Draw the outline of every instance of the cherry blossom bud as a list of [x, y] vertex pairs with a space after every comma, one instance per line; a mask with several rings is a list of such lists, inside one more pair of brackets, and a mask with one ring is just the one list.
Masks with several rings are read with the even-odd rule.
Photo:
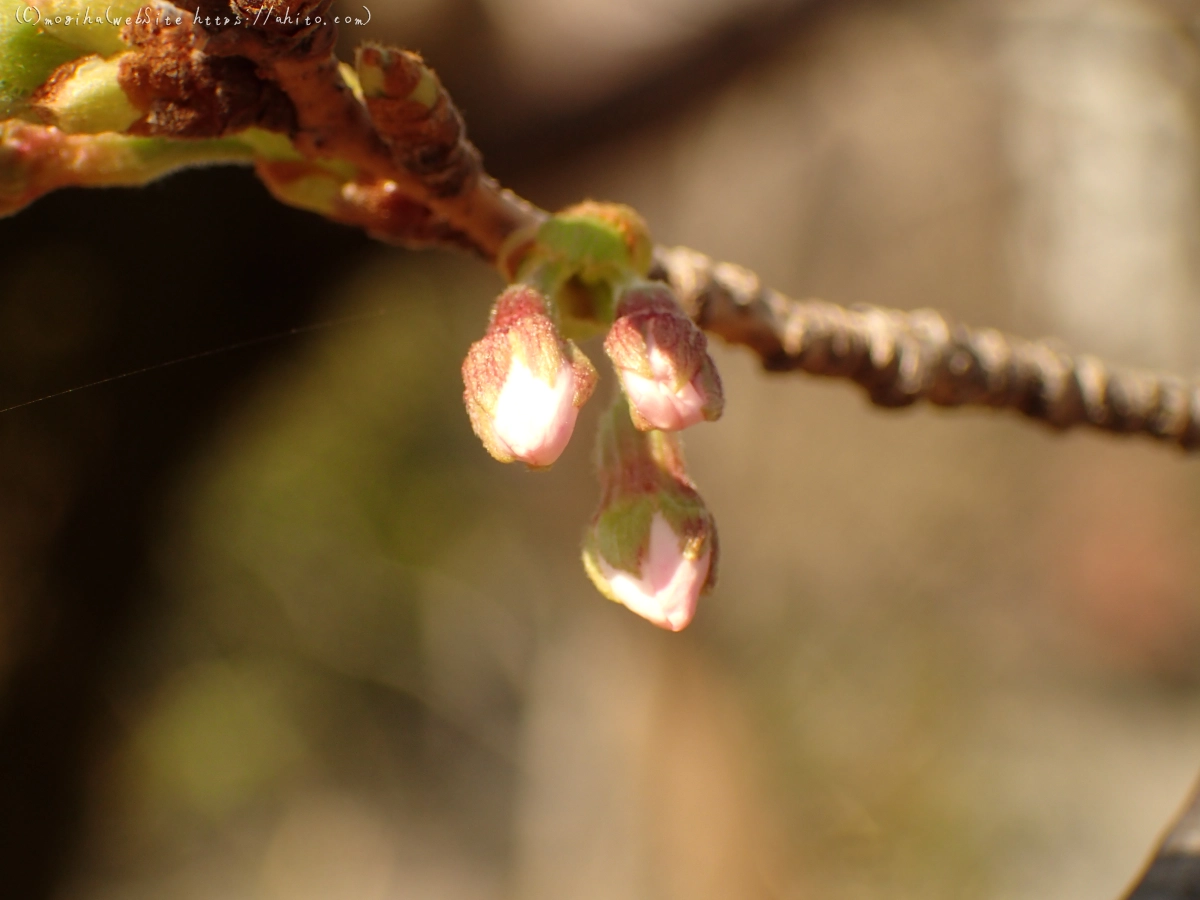
[[615, 319], [603, 346], [617, 370], [628, 401], [633, 422], [640, 430], [678, 431], [704, 420], [712, 421], [720, 418], [724, 403], [721, 382], [713, 361], [708, 355], [706, 336], [682, 310], [667, 286], [644, 283], [627, 290], [619, 299]]
[[583, 562], [588, 575], [603, 594], [666, 630], [680, 631], [692, 621], [699, 596], [714, 582], [718, 539], [712, 517], [685, 471], [678, 437], [661, 431], [641, 432], [635, 429], [623, 402], [617, 402], [602, 427], [599, 456], [602, 500], [585, 539]]
[[560, 456], [570, 438], [580, 408], [591, 394], [597, 378], [593, 365], [572, 342], [562, 339], [547, 313], [545, 300], [538, 291], [523, 285], [510, 286], [495, 302], [486, 336], [471, 346], [462, 368], [465, 387], [464, 400], [473, 429], [491, 455], [502, 462], [520, 460], [535, 468], [548, 467]]

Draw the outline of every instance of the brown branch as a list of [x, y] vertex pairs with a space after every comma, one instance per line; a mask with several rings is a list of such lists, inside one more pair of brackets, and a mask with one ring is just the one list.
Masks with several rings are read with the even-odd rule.
[[[124, 93], [134, 120], [119, 137], [107, 121], [62, 141], [53, 127], [41, 136], [12, 119], [0, 137], [0, 215], [12, 213], [48, 190], [64, 185], [114, 183], [105, 173], [78, 163], [94, 144], [101, 158], [133, 145], [112, 138], [144, 135], [170, 144], [237, 136], [252, 128], [281, 133], [302, 160], [268, 153], [257, 158], [259, 175], [279, 199], [355, 225], [388, 242], [426, 246], [439, 243], [470, 249], [486, 259], [495, 259], [508, 235], [540, 221], [545, 214], [500, 186], [487, 175], [448, 95], [415, 53], [387, 50], [386, 61], [424, 86], [421, 104], [404, 95], [362, 97], [334, 54], [337, 31], [329, 11], [332, 0], [301, 0], [293, 6], [278, 0], [205, 0], [194, 13], [169, 7], [171, 23], [131, 23], [121, 31], [127, 50], [114, 57], [118, 73], [112, 87]], [[50, 126], [57, 125], [56, 104], [79, 94], [68, 89], [81, 63], [73, 59], [54, 72], [34, 96], [31, 110]], [[26, 150], [30, 140], [79, 149], [75, 155], [30, 161]], [[204, 154], [170, 151], [164, 155], [179, 166], [204, 161]], [[119, 183], [137, 182], [138, 174], [122, 161]], [[146, 180], [167, 170], [147, 165]], [[29, 179], [30, 166], [38, 168], [38, 179]], [[210, 161], [229, 160], [223, 150]], [[415, 115], [423, 104], [430, 115]]]
[[[196, 26], [205, 54], [227, 57], [243, 57], [255, 63], [260, 76], [276, 84], [295, 106], [298, 126], [291, 137], [298, 150], [308, 158], [346, 161], [360, 170], [357, 186], [377, 194], [397, 193], [428, 210], [441, 223], [416, 235], [416, 243], [428, 244], [428, 234], [439, 231], [453, 235], [456, 246], [470, 245], [487, 258], [495, 258], [508, 234], [538, 218], [539, 212], [484, 174], [478, 153], [466, 138], [465, 130], [440, 128], [448, 118], [462, 124], [457, 111], [441, 85], [415, 54], [392, 50], [389, 61], [414, 65], [430, 75], [436, 92], [433, 102], [441, 115], [429, 119], [427, 129], [411, 122], [403, 133], [408, 145], [399, 153], [372, 116], [371, 104], [360, 102], [343, 78], [334, 52], [337, 30], [331, 23], [330, 0], [305, 0], [283, 25], [275, 21], [282, 3], [277, 0], [229, 0], [225, 15], [231, 11], [252, 25]], [[409, 216], [362, 223], [375, 237], [406, 244], [414, 235], [390, 230], [399, 222], [408, 222]], [[452, 162], [456, 168], [431, 170], [423, 164], [432, 154]], [[392, 113], [392, 106], [376, 103], [378, 111]], [[360, 216], [372, 207], [358, 206]], [[395, 118], [382, 117], [384, 124], [391, 124]], [[443, 145], [449, 135], [454, 146]], [[200, 7], [202, 20], [208, 13]]]
[[1032, 341], [988, 329], [975, 329], [952, 323], [934, 309], [904, 312], [868, 306], [846, 308], [822, 301], [794, 301], [763, 285], [754, 273], [684, 248], [657, 248], [655, 275], [676, 288], [687, 311], [704, 329], [755, 351], [767, 369], [850, 379], [865, 388], [872, 403], [884, 407], [903, 407], [924, 400], [943, 407], [977, 406], [1013, 410], [1058, 429], [1082, 425], [1122, 434], [1141, 433], [1192, 450], [1200, 446], [1200, 383], [1167, 374], [1111, 366], [1091, 356], [1073, 355], [1050, 340]]
[[[300, 0], [286, 21], [277, 17], [281, 0], [204, 0], [194, 23], [187, 12], [181, 32], [149, 27], [125, 29], [120, 85], [136, 108], [146, 113], [129, 131], [172, 139], [205, 136], [216, 139], [250, 126], [285, 132], [302, 159], [258, 157], [256, 171], [277, 197], [399, 244], [465, 247], [507, 272], [522, 243], [548, 215], [488, 178], [457, 110], [441, 83], [416, 53], [370, 46], [360, 51], [355, 85], [348, 83], [333, 52], [336, 31], [329, 16], [330, 0]], [[793, 370], [854, 380], [878, 406], [899, 407], [925, 400], [936, 405], [1008, 408], [1057, 428], [1086, 425], [1116, 433], [1143, 433], [1190, 449], [1200, 446], [1200, 385], [1172, 376], [1109, 366], [1090, 356], [1073, 356], [1051, 341], [1033, 341], [950, 323], [937, 311], [900, 312], [871, 307], [845, 308], [819, 301], [796, 302], [762, 286], [755, 274], [688, 250], [658, 248], [657, 274], [675, 286], [686, 308], [704, 329], [755, 350], [768, 370]], [[118, 136], [80, 135], [65, 139], [54, 130], [12, 124], [0, 136], [0, 209], [7, 212], [58, 184], [127, 183], [140, 176], [121, 165], [85, 165], [92, 143], [122, 160]], [[34, 160], [53, 144], [60, 153]]]
[[1200, 896], [1200, 788], [1196, 788], [1183, 811], [1161, 843], [1142, 876], [1127, 896], [1126, 900], [1198, 900]]

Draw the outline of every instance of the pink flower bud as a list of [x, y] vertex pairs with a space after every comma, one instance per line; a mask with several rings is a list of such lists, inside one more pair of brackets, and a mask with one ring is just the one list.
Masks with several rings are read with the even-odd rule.
[[713, 361], [708, 354], [706, 337], [679, 306], [668, 287], [656, 284], [641, 284], [625, 292], [617, 306], [617, 315], [603, 346], [616, 368], [626, 395], [634, 424], [641, 430], [678, 431], [704, 420], [712, 421], [720, 418], [724, 403], [721, 382]]
[[634, 427], [624, 405], [619, 402], [607, 418], [601, 434], [599, 460], [603, 497], [584, 544], [583, 561], [588, 574], [601, 593], [659, 626], [672, 631], [682, 630], [693, 618], [699, 597], [715, 580], [717, 541], [714, 521], [685, 471], [678, 437], [661, 431], [639, 432]]
[[579, 409], [591, 394], [597, 378], [594, 367], [572, 342], [563, 340], [547, 314], [544, 297], [533, 288], [515, 284], [502, 293], [495, 303], [486, 336], [472, 345], [462, 367], [465, 388], [464, 399], [472, 427], [490, 454], [502, 462], [520, 460], [535, 468], [548, 467], [561, 455], [573, 431]]
[[694, 616], [699, 596], [709, 581], [713, 550], [713, 541], [695, 537], [691, 538], [678, 534], [660, 511], [651, 516], [648, 532], [643, 537], [642, 557], [635, 572], [626, 571], [609, 564], [603, 554], [595, 553], [585, 557], [585, 566], [593, 580], [603, 593], [654, 624], [671, 631], [680, 631], [688, 625]]

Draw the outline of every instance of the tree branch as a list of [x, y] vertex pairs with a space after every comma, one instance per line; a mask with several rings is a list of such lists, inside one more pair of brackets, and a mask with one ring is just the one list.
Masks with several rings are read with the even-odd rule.
[[717, 263], [692, 249], [659, 247], [653, 274], [674, 286], [690, 315], [707, 331], [755, 351], [768, 371], [793, 371], [852, 380], [864, 388], [873, 404], [894, 409], [924, 401], [943, 407], [977, 406], [1013, 410], [1057, 429], [1083, 425], [1118, 434], [1144, 434], [1192, 451], [1200, 446], [1200, 383], [1168, 374], [1113, 366], [1088, 355], [1072, 355], [1051, 339], [1035, 341], [949, 322], [941, 313], [929, 309], [905, 312], [869, 306], [847, 308], [818, 300], [796, 301], [762, 285], [757, 275], [736, 265]]
[[[97, 65], [77, 59], [61, 64], [32, 96], [29, 108], [49, 125], [9, 122], [0, 132], [0, 213], [10, 212], [47, 190], [68, 184], [137, 183], [211, 154], [211, 161], [252, 158], [260, 177], [278, 199], [363, 229], [381, 240], [408, 245], [441, 245], [468, 249], [507, 272], [547, 213], [505, 189], [487, 175], [456, 108], [436, 76], [415, 53], [373, 46], [360, 49], [354, 69], [336, 60], [328, 0], [302, 0], [289, 16], [280, 18], [275, 0], [203, 0], [196, 19], [179, 10], [181, 25], [135, 24], [120, 31], [122, 51]], [[1200, 446], [1200, 385], [1175, 376], [1110, 366], [1091, 356], [1072, 355], [1050, 340], [1034, 341], [950, 323], [936, 310], [901, 312], [866, 306], [849, 309], [819, 301], [796, 302], [762, 285], [755, 274], [686, 249], [657, 249], [657, 275], [673, 284], [689, 312], [704, 329], [756, 351], [767, 369], [847, 378], [863, 386], [875, 405], [899, 408], [924, 400], [943, 407], [978, 406], [1014, 410], [1059, 429], [1083, 424], [1118, 434], [1143, 433], [1189, 450]], [[75, 102], [84, 96], [108, 96], [98, 133], [62, 135], [56, 117], [80, 127], [96, 112]], [[125, 116], [127, 136], [107, 131], [116, 116]], [[229, 108], [230, 98], [243, 98], [241, 109]], [[88, 92], [74, 83], [87, 78]]]

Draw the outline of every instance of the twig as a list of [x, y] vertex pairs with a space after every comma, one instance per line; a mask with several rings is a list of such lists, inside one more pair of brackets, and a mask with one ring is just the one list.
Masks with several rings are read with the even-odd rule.
[[[434, 75], [414, 53], [371, 48], [364, 62], [376, 68], [388, 64], [381, 83], [363, 103], [343, 77], [335, 54], [336, 28], [329, 24], [331, 0], [306, 0], [282, 24], [276, 23], [279, 4], [268, 0], [231, 0], [220, 13], [235, 12], [252, 26], [195, 27], [205, 54], [226, 57], [244, 57], [255, 63], [261, 76], [277, 85], [296, 107], [297, 129], [291, 140], [304, 157], [349, 162], [361, 170], [360, 186], [379, 194], [395, 193], [429, 210], [455, 244], [472, 246], [489, 259], [495, 257], [508, 234], [537, 217], [534, 208], [484, 174], [478, 153], [467, 140], [464, 128], [444, 128], [447, 118], [462, 125], [453, 103]], [[425, 106], [423, 117], [413, 110], [399, 135], [384, 128], [396, 119], [383, 115], [410, 98], [387, 92], [408, 75], [410, 91], [425, 77], [430, 78], [430, 96], [422, 103], [413, 100], [408, 107]], [[370, 206], [359, 208], [356, 220], [381, 239], [407, 242], [408, 232], [392, 233], [396, 221], [363, 222]], [[452, 173], [443, 166], [434, 172], [420, 164], [431, 156], [454, 162]], [[399, 151], [391, 137], [403, 137], [404, 147]], [[423, 233], [417, 241], [430, 242]], [[224, 5], [208, 2], [210, 9]]]
[[732, 264], [718, 263], [690, 249], [657, 248], [655, 276], [673, 284], [690, 315], [706, 330], [755, 351], [766, 369], [851, 379], [863, 387], [874, 405], [900, 408], [923, 400], [942, 407], [978, 406], [1014, 410], [1060, 430], [1082, 424], [1117, 434], [1143, 434], [1193, 450], [1200, 446], [1200, 383], [1167, 374], [1111, 366], [1092, 356], [1073, 355], [1051, 340], [1035, 341], [952, 323], [934, 309], [903, 312], [868, 306], [844, 307], [816, 300], [794, 301], [763, 285], [754, 273]]
[[[363, 228], [384, 241], [417, 245], [443, 244], [466, 248], [494, 260], [509, 233], [537, 223], [545, 214], [488, 178], [447, 93], [416, 53], [377, 50], [365, 62], [384, 75], [365, 97], [353, 71], [334, 56], [336, 33], [329, 10], [332, 0], [302, 0], [296, 8], [261, 0], [204, 1], [194, 13], [171, 7], [164, 21], [134, 22], [120, 30], [123, 50], [98, 69], [81, 66], [82, 57], [59, 66], [30, 98], [28, 113], [41, 117], [46, 127], [12, 119], [0, 137], [0, 214], [10, 214], [48, 190], [65, 185], [112, 184], [108, 169], [122, 170], [115, 183], [139, 183], [186, 164], [207, 161], [197, 139], [231, 138], [239, 159], [253, 159], [261, 178], [279, 199]], [[88, 132], [64, 138], [54, 127], [65, 104], [104, 91], [124, 98], [133, 120], [116, 136], [111, 121], [72, 121], [73, 130]], [[191, 143], [199, 151], [161, 154], [175, 165], [148, 166], [143, 179], [123, 159], [111, 164], [109, 158], [129, 147], [128, 136], [142, 137], [146, 150]], [[249, 154], [244, 146], [251, 131], [280, 134], [280, 144]], [[47, 159], [34, 159], [45, 146], [70, 148]], [[212, 162], [228, 161], [223, 145], [212, 143]], [[406, 86], [422, 85], [421, 92], [389, 94]], [[85, 90], [77, 86], [78, 79], [89, 79]]]
[[[279, 199], [364, 229], [379, 239], [400, 244], [452, 246], [469, 250], [506, 271], [522, 243], [548, 215], [490, 179], [445, 88], [417, 54], [374, 46], [361, 49], [355, 69], [339, 64], [333, 52], [336, 29], [330, 25], [330, 0], [303, 0], [282, 19], [275, 0], [201, 0], [196, 21], [182, 10], [183, 26], [130, 26], [123, 30], [118, 84], [140, 117], [127, 131], [168, 147], [211, 147], [214, 159], [254, 158], [259, 176]], [[1113, 367], [1089, 356], [1074, 356], [1051, 341], [1033, 341], [950, 323], [936, 310], [908, 312], [791, 300], [762, 285], [755, 274], [687, 249], [657, 249], [657, 275], [674, 285], [688, 311], [706, 330], [756, 351], [767, 369], [847, 378], [865, 387], [873, 404], [890, 408], [926, 401], [943, 407], [976, 406], [1011, 409], [1059, 429], [1083, 424], [1118, 434], [1143, 433], [1189, 450], [1200, 446], [1200, 384], [1170, 375]], [[0, 133], [0, 213], [10, 212], [49, 189], [69, 184], [137, 183], [196, 160], [189, 152], [166, 152], [138, 172], [135, 138], [110, 134], [64, 136], [53, 128], [10, 122]], [[54, 110], [56, 91], [69, 84], [77, 63], [61, 66], [35, 100], [35, 110]], [[282, 150], [267, 148], [246, 129], [281, 134]], [[230, 15], [241, 16], [241, 24], [224, 25]]]

